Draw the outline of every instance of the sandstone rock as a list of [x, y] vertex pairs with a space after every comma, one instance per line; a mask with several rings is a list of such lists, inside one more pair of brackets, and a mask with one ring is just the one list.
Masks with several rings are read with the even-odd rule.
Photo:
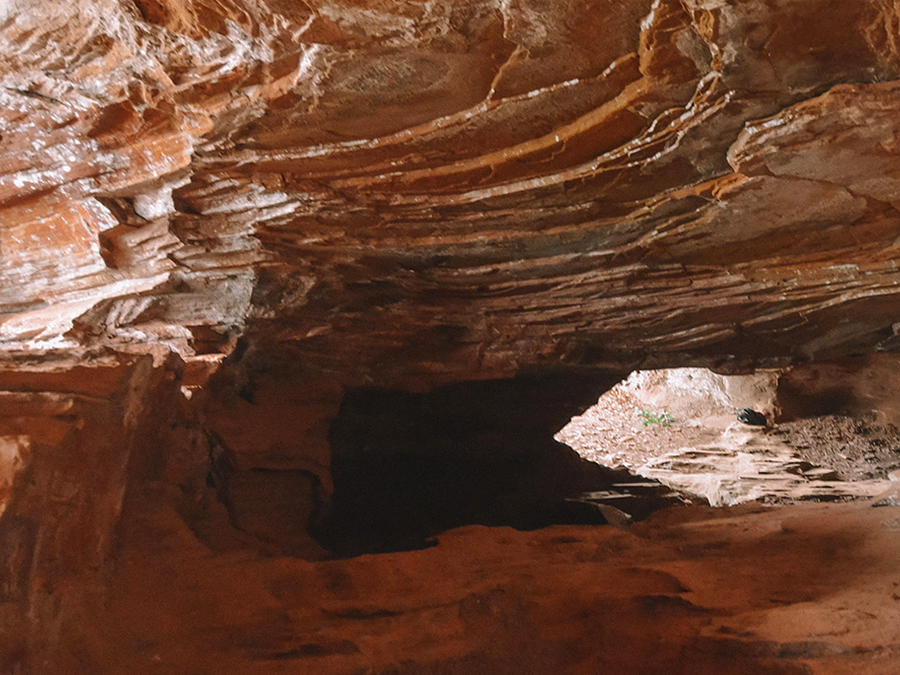
[[[531, 469], [507, 493], [519, 497], [530, 484], [562, 498], [569, 462], [550, 437], [593, 396], [633, 368], [690, 365], [736, 371], [894, 349], [897, 335], [900, 228], [896, 126], [899, 62], [896, 3], [868, 0], [823, 7], [815, 0], [645, 0], [543, 3], [530, 0], [449, 3], [246, 0], [15, 0], [0, 4], [0, 441], [0, 539], [2, 668], [39, 672], [46, 654], [61, 654], [60, 673], [92, 667], [67, 659], [91, 639], [79, 633], [81, 616], [101, 613], [104, 578], [119, 533], [149, 527], [143, 546], [170, 546], [197, 560], [240, 549], [243, 555], [276, 555], [279, 540], [295, 555], [323, 555], [304, 532], [340, 491], [334, 468], [344, 450], [357, 462], [371, 417], [352, 418], [354, 401], [413, 400], [381, 427], [377, 454], [393, 462], [405, 443], [445, 451], [451, 462], [486, 456], [532, 435]], [[296, 645], [241, 635], [258, 654], [300, 656], [321, 650], [352, 658], [359, 646], [327, 634]], [[457, 435], [431, 405], [449, 392], [447, 407], [466, 417], [466, 433]], [[461, 610], [478, 626], [482, 612], [474, 599]], [[365, 616], [381, 607], [336, 608]], [[188, 566], [177, 554], [169, 574]], [[139, 649], [142, 626], [127, 637]]]
[[755, 3], [634, 1], [592, 7], [570, 1], [549, 15], [532, 3], [471, 2], [450, 10], [392, 3], [366, 11], [327, 2], [295, 9], [281, 3], [105, 2], [82, 7], [77, 2], [11, 6], [2, 32], [4, 54], [3, 208], [2, 337], [24, 347], [72, 333], [79, 342], [111, 344], [164, 343], [183, 354], [229, 352], [241, 331], [272, 354], [332, 373], [344, 384], [423, 388], [444, 382], [511, 376], [523, 368], [563, 362], [591, 365], [741, 361], [746, 367], [774, 358], [844, 353], [873, 347], [893, 325], [894, 251], [898, 228], [894, 127], [898, 62], [892, 6], [872, 0], [821, 13], [816, 2]]

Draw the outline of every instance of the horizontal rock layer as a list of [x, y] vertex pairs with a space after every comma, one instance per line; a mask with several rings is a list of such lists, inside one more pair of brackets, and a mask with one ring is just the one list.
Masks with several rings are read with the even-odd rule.
[[2, 26], [0, 207], [2, 244], [0, 340], [19, 347], [74, 344], [165, 344], [185, 355], [230, 352], [241, 333], [263, 354], [333, 375], [341, 384], [422, 388], [445, 382], [510, 376], [523, 369], [559, 364], [632, 366], [694, 362], [733, 367], [873, 349], [894, 334], [900, 182], [897, 8], [874, 0], [843, 4], [824, 13], [814, 0], [739, 3], [711, 0], [564, 3], [551, 12], [531, 0], [455, 3], [452, 8], [401, 2], [372, 4], [163, 0], [31, 3], [11, 2]]

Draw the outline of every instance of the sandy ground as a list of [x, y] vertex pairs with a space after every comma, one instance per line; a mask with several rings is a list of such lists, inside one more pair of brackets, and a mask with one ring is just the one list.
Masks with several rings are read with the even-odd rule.
[[810, 462], [833, 468], [843, 480], [854, 481], [872, 479], [886, 479], [890, 472], [900, 469], [900, 432], [895, 426], [879, 424], [874, 414], [859, 418], [831, 415], [822, 417], [785, 423], [777, 426], [774, 433], [797, 451], [800, 456]]

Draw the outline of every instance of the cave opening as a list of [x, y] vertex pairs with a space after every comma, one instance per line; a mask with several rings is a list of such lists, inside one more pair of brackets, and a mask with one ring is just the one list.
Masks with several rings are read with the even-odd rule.
[[621, 377], [618, 373], [559, 373], [448, 385], [423, 394], [364, 387], [348, 391], [330, 432], [331, 462], [334, 492], [326, 510], [313, 524], [313, 532], [323, 546], [341, 556], [427, 547], [435, 535], [456, 527], [475, 524], [530, 530], [556, 524], [619, 524], [642, 518], [674, 499], [670, 492], [654, 481], [637, 478], [629, 470], [609, 468], [583, 458], [554, 436], [576, 412], [580, 412]]
[[[882, 494], [900, 467], [900, 416], [893, 410], [892, 383], [900, 370], [894, 357], [855, 359], [727, 375], [696, 367], [622, 373], [564, 372], [452, 384], [424, 393], [374, 388], [349, 389], [329, 430], [333, 495], [311, 521], [311, 532], [323, 547], [337, 556], [425, 548], [443, 531], [474, 524], [531, 530], [555, 524], [612, 524], [624, 527], [664, 506], [697, 503], [719, 507], [751, 502], [770, 505], [815, 501], [848, 501]], [[747, 410], [761, 416], [748, 424]]]
[[[458, 382], [420, 392], [367, 386], [336, 389], [279, 368], [262, 369], [216, 386], [206, 418], [218, 470], [216, 488], [235, 528], [261, 541], [261, 550], [305, 558], [337, 557], [428, 548], [443, 532], [470, 525], [505, 526], [525, 531], [561, 524], [610, 524], [627, 527], [663, 507], [685, 504], [732, 506], [748, 502], [767, 505], [850, 500], [882, 494], [900, 466], [900, 414], [892, 397], [900, 372], [896, 357], [886, 355], [724, 375], [697, 367], [627, 373], [609, 370], [572, 369], [522, 374], [514, 378]], [[289, 461], [290, 447], [320, 447], [320, 463]], [[762, 414], [766, 426], [747, 424], [737, 418], [742, 409]], [[313, 390], [322, 400], [311, 408], [305, 399]]]
[[686, 496], [718, 508], [753, 501], [771, 505], [811, 501], [845, 501], [882, 494], [900, 466], [900, 434], [890, 392], [897, 365], [894, 358], [870, 358], [757, 371], [749, 374], [722, 375], [703, 368], [682, 368], [635, 372], [602, 395], [596, 404], [572, 420], [555, 438], [576, 450], [583, 458], [611, 468], [623, 469], [645, 478], [658, 481]]

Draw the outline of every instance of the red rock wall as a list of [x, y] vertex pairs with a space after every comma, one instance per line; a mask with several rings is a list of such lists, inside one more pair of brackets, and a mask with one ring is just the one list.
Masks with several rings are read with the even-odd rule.
[[20, 460], [4, 464], [3, 516], [0, 520], [0, 614], [0, 645], [0, 668], [7, 672], [22, 659], [51, 654], [78, 631], [79, 617], [91, 603], [103, 597], [103, 582], [107, 564], [116, 547], [116, 537], [126, 493], [153, 481], [168, 480], [173, 486], [186, 481], [186, 467], [206, 458], [184, 450], [182, 438], [177, 440], [174, 426], [178, 368], [161, 350], [157, 355], [83, 354], [80, 363], [73, 363], [68, 354], [17, 355], [5, 362], [0, 370], [0, 433], [7, 449], [15, 440]]
[[778, 378], [777, 401], [781, 420], [790, 420], [821, 415], [872, 415], [880, 423], [900, 425], [900, 405], [897, 400], [896, 393], [900, 384], [900, 360], [895, 354], [877, 354], [827, 362], [800, 365], [789, 369]]

